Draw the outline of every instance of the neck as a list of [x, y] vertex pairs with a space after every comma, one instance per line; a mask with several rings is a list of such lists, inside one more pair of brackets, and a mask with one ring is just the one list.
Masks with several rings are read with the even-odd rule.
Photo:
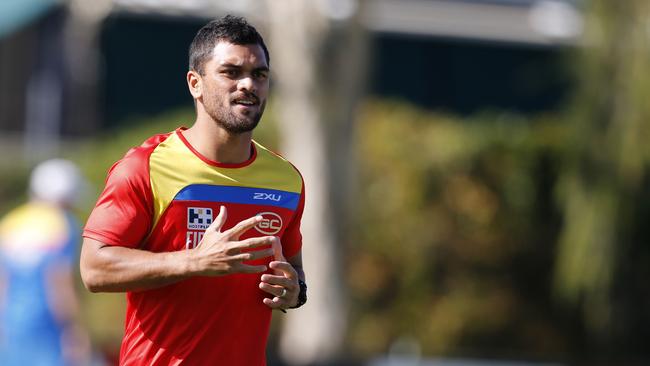
[[248, 132], [237, 134], [232, 134], [225, 130], [210, 118], [203, 118], [197, 117], [197, 119], [192, 127], [186, 130], [183, 134], [192, 147], [205, 157], [216, 162], [228, 164], [237, 164], [242, 163], [250, 158], [250, 148], [252, 136], [252, 132]]

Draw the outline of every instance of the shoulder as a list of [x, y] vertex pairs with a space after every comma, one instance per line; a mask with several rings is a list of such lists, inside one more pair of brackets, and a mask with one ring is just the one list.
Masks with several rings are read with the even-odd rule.
[[134, 147], [127, 151], [126, 155], [120, 160], [136, 161], [138, 160], [147, 159], [156, 148], [163, 142], [173, 134], [173, 132], [167, 132], [169, 133], [158, 134], [150, 137], [144, 141], [141, 145]]
[[284, 176], [288, 179], [292, 181], [300, 187], [304, 184], [302, 175], [296, 167], [287, 159], [280, 154], [269, 149], [254, 140], [257, 156], [256, 160], [265, 166], [269, 166], [275, 172]]
[[149, 166], [149, 159], [154, 150], [174, 132], [169, 132], [167, 133], [154, 135], [147, 139], [140, 145], [132, 148], [127, 151], [125, 155], [112, 166], [109, 171], [110, 175], [119, 177], [128, 178], [140, 174], [148, 174]]

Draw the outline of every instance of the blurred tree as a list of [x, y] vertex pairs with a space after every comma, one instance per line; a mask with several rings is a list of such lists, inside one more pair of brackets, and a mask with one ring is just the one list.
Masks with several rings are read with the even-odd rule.
[[639, 349], [642, 336], [650, 334], [638, 324], [648, 324], [648, 316], [638, 311], [639, 307], [647, 307], [649, 302], [648, 291], [637, 285], [638, 279], [648, 276], [647, 263], [647, 215], [650, 149], [647, 142], [650, 136], [650, 108], [646, 100], [650, 92], [650, 35], [647, 30], [650, 16], [650, 2], [643, 0], [616, 1], [590, 0], [586, 31], [586, 47], [581, 49], [581, 57], [575, 68], [581, 84], [574, 107], [569, 116], [570, 140], [566, 142], [565, 161], [558, 187], [558, 197], [564, 213], [564, 228], [560, 237], [556, 267], [555, 288], [562, 298], [580, 307], [588, 334], [589, 341], [610, 350], [624, 344], [623, 350]]
[[347, 321], [345, 299], [342, 277], [341, 249], [349, 221], [350, 196], [353, 178], [352, 173], [355, 161], [352, 146], [354, 135], [353, 114], [361, 98], [364, 85], [368, 44], [366, 35], [358, 21], [361, 3], [357, 0], [315, 1], [292, 0], [279, 2], [269, 1], [272, 65], [275, 75], [279, 127], [282, 138], [281, 150], [301, 170], [306, 182], [307, 199], [302, 227], [304, 247], [303, 256], [309, 289], [307, 306], [292, 313], [286, 320], [281, 347], [283, 355], [289, 362], [297, 364], [328, 363], [341, 354]]
[[424, 354], [529, 358], [542, 358], [571, 352], [572, 323], [553, 309], [549, 285], [560, 214], [550, 205], [560, 142], [566, 140], [564, 126], [560, 120], [550, 117], [529, 121], [515, 115], [487, 114], [467, 120], [421, 111], [401, 103], [378, 101], [365, 104], [357, 127], [365, 133], [357, 142], [360, 161], [360, 191], [356, 210], [357, 224], [353, 239], [358, 244], [348, 253], [346, 277], [350, 287], [351, 303], [349, 343], [356, 354], [365, 357], [385, 352], [400, 339], [416, 338]]

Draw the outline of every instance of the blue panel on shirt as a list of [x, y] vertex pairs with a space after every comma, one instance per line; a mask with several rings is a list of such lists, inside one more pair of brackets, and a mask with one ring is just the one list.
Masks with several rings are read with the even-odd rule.
[[184, 187], [175, 197], [174, 200], [187, 200], [232, 203], [262, 205], [280, 207], [295, 210], [298, 205], [300, 197], [299, 193], [290, 192], [278, 190], [235, 186], [227, 186], [200, 184], [195, 184]]

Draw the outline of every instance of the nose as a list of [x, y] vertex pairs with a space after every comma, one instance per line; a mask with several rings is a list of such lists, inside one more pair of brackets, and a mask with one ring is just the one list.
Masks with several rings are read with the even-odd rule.
[[255, 84], [253, 78], [249, 76], [248, 76], [241, 78], [238, 82], [238, 90], [242, 91], [255, 92]]

